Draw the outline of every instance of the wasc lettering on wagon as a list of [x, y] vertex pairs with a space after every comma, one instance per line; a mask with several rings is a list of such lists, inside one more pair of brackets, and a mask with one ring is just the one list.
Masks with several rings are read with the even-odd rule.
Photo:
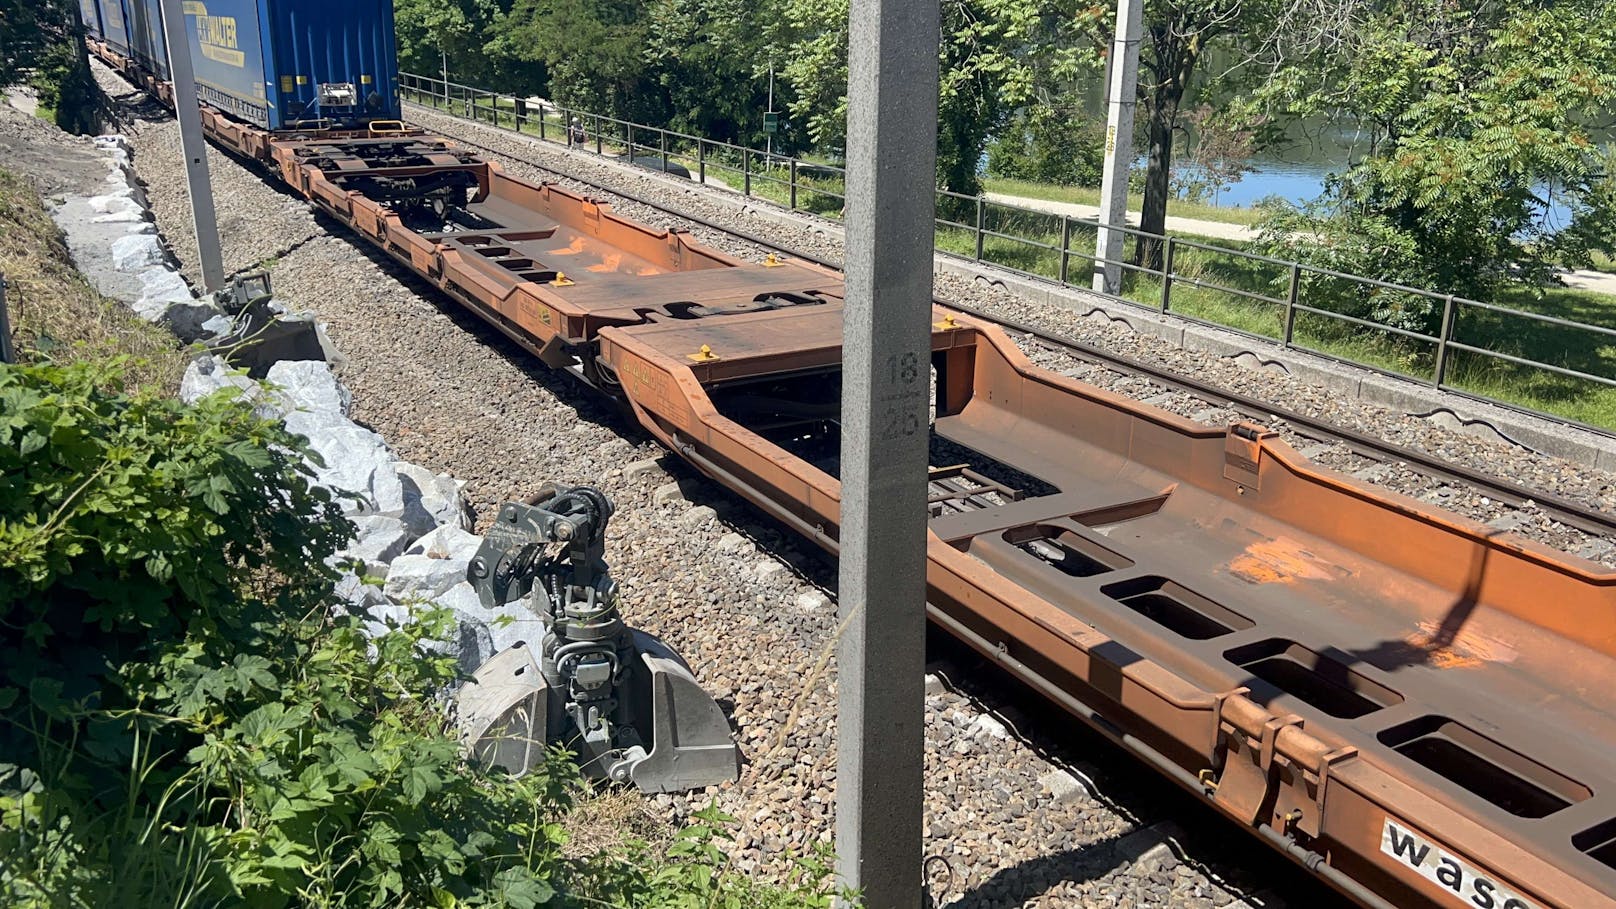
[[1478, 909], [1542, 909], [1538, 904], [1523, 897], [1497, 882], [1468, 863], [1445, 852], [1437, 846], [1388, 817], [1384, 824], [1381, 845], [1381, 852], [1397, 859], [1408, 868], [1441, 887], [1452, 892], [1455, 904]]

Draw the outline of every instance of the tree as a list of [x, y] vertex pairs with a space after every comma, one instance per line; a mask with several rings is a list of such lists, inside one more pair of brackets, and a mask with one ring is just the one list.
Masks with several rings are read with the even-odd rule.
[[548, 73], [551, 97], [559, 103], [641, 122], [660, 122], [666, 115], [666, 100], [646, 51], [650, 34], [650, 23], [645, 4], [636, 0], [517, 0], [503, 22], [504, 44], [527, 61], [542, 64]]
[[29, 80], [39, 93], [41, 105], [54, 112], [56, 124], [69, 132], [88, 133], [98, 129], [100, 118], [100, 100], [90, 71], [77, 4], [61, 0], [0, 0], [0, 88]]
[[489, 71], [484, 49], [489, 40], [490, 29], [502, 10], [494, 0], [395, 0], [395, 19], [399, 65], [403, 70], [423, 74], [436, 74], [448, 67], [451, 80], [481, 86]]
[[8, 87], [24, 81], [27, 75], [36, 65], [47, 49], [49, 33], [61, 23], [60, 13], [65, 5], [56, 0], [37, 2], [30, 0], [0, 0], [0, 86]]
[[[1144, 109], [1144, 133], [1147, 145], [1147, 160], [1139, 229], [1146, 234], [1165, 234], [1167, 202], [1172, 193], [1171, 181], [1174, 140], [1180, 125], [1181, 106], [1204, 61], [1215, 50], [1225, 50], [1238, 59], [1238, 42], [1258, 43], [1259, 37], [1272, 30], [1274, 6], [1265, 0], [1153, 0], [1144, 4], [1139, 93]], [[1162, 268], [1162, 251], [1160, 242], [1141, 236], [1137, 245], [1138, 264], [1154, 269]]]
[[[1610, 150], [1596, 144], [1588, 125], [1616, 113], [1616, 7], [1604, 0], [1490, 0], [1462, 6], [1452, 0], [1392, 0], [1371, 11], [1325, 53], [1276, 73], [1258, 97], [1288, 115], [1328, 114], [1353, 120], [1371, 134], [1370, 153], [1329, 186], [1325, 197], [1309, 211], [1282, 214], [1269, 234], [1275, 250], [1313, 258], [1340, 254], [1319, 241], [1350, 227], [1405, 250], [1406, 271], [1381, 277], [1475, 297], [1505, 282], [1544, 283], [1558, 264], [1587, 265], [1592, 250], [1612, 251], [1616, 221], [1616, 178]], [[1409, 317], [1424, 328], [1435, 327], [1430, 307]]]
[[785, 49], [786, 63], [779, 73], [792, 89], [788, 110], [794, 122], [802, 125], [812, 142], [823, 150], [840, 150], [845, 148], [849, 0], [785, 0], [782, 13], [770, 31], [770, 46]]
[[1029, 46], [1036, 52], [1025, 55], [1031, 96], [998, 125], [989, 146], [988, 171], [1000, 176], [1053, 184], [1095, 186], [1101, 181], [1103, 161], [1103, 121], [1091, 115], [1095, 83], [1103, 64], [1102, 49], [1109, 37], [1100, 26], [1100, 7], [1078, 6], [1074, 0], [1056, 0], [1042, 9]]
[[[1018, 109], [1033, 100], [1037, 73], [1048, 54], [1058, 53], [1062, 0], [943, 0], [939, 56], [940, 62], [938, 180], [943, 189], [972, 195], [979, 190], [978, 166], [990, 136]], [[835, 147], [845, 144], [848, 0], [788, 0], [773, 43], [787, 49], [785, 75], [793, 89], [792, 114], [807, 125], [810, 136], [819, 144]]]
[[1257, 131], [1264, 124], [1260, 121], [1250, 123], [1220, 118], [1217, 109], [1207, 103], [1183, 114], [1194, 133], [1195, 140], [1190, 156], [1191, 170], [1187, 173], [1182, 170], [1174, 176], [1175, 193], [1193, 201], [1203, 201], [1209, 196], [1216, 206], [1221, 188], [1241, 181], [1253, 168], [1251, 163]]
[[[769, 0], [654, 0], [649, 5], [649, 40], [646, 54], [668, 103], [668, 126], [675, 130], [751, 146], [764, 145], [762, 114], [767, 106], [768, 68], [775, 51], [766, 41], [767, 25], [779, 15], [778, 4]], [[777, 151], [793, 148], [789, 131], [775, 137]], [[785, 79], [778, 80], [781, 95], [788, 86]]]
[[1009, 120], [989, 146], [988, 172], [996, 176], [1049, 184], [1076, 186], [1098, 186], [1103, 174], [1103, 128], [1099, 122], [1084, 115], [1080, 108], [1034, 104], [1026, 106]]

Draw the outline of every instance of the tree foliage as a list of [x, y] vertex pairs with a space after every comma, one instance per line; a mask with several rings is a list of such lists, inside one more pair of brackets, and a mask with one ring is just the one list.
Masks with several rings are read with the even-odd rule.
[[438, 74], [453, 60], [450, 76], [452, 80], [475, 85], [487, 76], [485, 49], [501, 9], [494, 0], [395, 0], [395, 26], [400, 67], [409, 72], [432, 75]]
[[[1067, 77], [1084, 63], [1082, 55], [1069, 45], [1075, 16], [1067, 0], [944, 0], [941, 10], [938, 163], [938, 183], [948, 190], [969, 194], [978, 191], [978, 168], [991, 136], [1025, 106], [1035, 101], [1042, 76]], [[793, 88], [792, 112], [819, 145], [839, 148], [845, 145], [848, 20], [848, 1], [787, 0], [775, 40], [789, 60], [784, 71]]]
[[[1331, 184], [1320, 203], [1301, 213], [1284, 213], [1270, 224], [1268, 247], [1283, 254], [1341, 259], [1342, 246], [1314, 240], [1346, 233], [1379, 238], [1401, 250], [1399, 269], [1363, 272], [1435, 289], [1480, 296], [1503, 282], [1541, 283], [1550, 279], [1556, 263], [1587, 265], [1592, 250], [1610, 251], [1616, 239], [1616, 174], [1609, 149], [1600, 148], [1588, 126], [1616, 112], [1616, 6], [1600, 0], [1455, 5], [1444, 0], [1398, 0], [1374, 8], [1328, 52], [1281, 71], [1257, 97], [1287, 116], [1327, 114], [1352, 120], [1371, 134], [1369, 153]], [[1339, 262], [1355, 271], [1382, 264], [1367, 252], [1368, 260]], [[1417, 321], [1430, 328], [1433, 316], [1425, 312]]]
[[[1150, 234], [1165, 234], [1167, 201], [1172, 194], [1171, 180], [1176, 136], [1181, 127], [1182, 106], [1189, 91], [1201, 75], [1205, 61], [1216, 55], [1239, 61], [1246, 46], [1261, 44], [1276, 26], [1280, 6], [1273, 0], [1162, 0], [1146, 3], [1143, 12], [1143, 38], [1140, 49], [1139, 97], [1143, 107], [1143, 131], [1148, 151], [1139, 229]], [[1161, 244], [1141, 237], [1137, 247], [1138, 260], [1148, 268], [1161, 268]]]
[[650, 31], [647, 6], [638, 0], [517, 0], [504, 21], [505, 43], [525, 60], [543, 65], [548, 74], [550, 97], [558, 103], [643, 122], [662, 122], [667, 108], [645, 52]]
[[56, 124], [68, 131], [82, 134], [96, 131], [100, 121], [100, 99], [90, 72], [77, 3], [70, 0], [0, 0], [0, 89], [28, 81], [37, 90], [41, 107], [53, 112]]
[[1006, 178], [1058, 185], [1093, 186], [1100, 184], [1103, 172], [1103, 125], [1078, 113], [1040, 106], [1023, 108], [1005, 124], [990, 145], [987, 166], [989, 173]]
[[[767, 29], [778, 9], [773, 3], [748, 0], [651, 0], [647, 58], [668, 101], [668, 125], [678, 131], [756, 147], [765, 144], [762, 115], [768, 107], [768, 70], [776, 55], [766, 41]], [[798, 147], [796, 131], [791, 130], [775, 135], [776, 151], [791, 151]], [[784, 78], [776, 78], [776, 110], [784, 109], [788, 86]]]

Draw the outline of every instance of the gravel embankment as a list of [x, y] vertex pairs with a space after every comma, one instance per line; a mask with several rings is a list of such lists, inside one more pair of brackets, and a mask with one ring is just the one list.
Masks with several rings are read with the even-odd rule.
[[[1609, 473], [1441, 427], [1429, 421], [1342, 396], [1320, 386], [1276, 373], [1253, 369], [1203, 351], [1187, 350], [1112, 323], [1078, 318], [1071, 310], [1026, 299], [1002, 289], [940, 272], [934, 287], [939, 297], [1055, 333], [1346, 428], [1435, 455], [1452, 464], [1509, 478], [1518, 484], [1610, 512], [1616, 511], [1616, 478]], [[777, 218], [761, 218], [753, 211], [766, 203], [695, 187], [670, 186], [660, 175], [632, 172], [621, 166], [416, 106], [408, 111], [413, 121], [444, 135], [461, 138], [500, 152], [494, 158], [512, 174], [540, 180], [571, 174], [685, 211], [832, 261], [841, 261], [841, 237], [830, 224], [804, 215], [800, 228], [782, 227]], [[1568, 528], [1538, 510], [1513, 508], [1470, 488], [1456, 488], [1401, 464], [1372, 464], [1339, 447], [1322, 447], [1303, 442], [1286, 426], [1274, 420], [1269, 425], [1320, 464], [1550, 546], [1616, 568], [1616, 542]], [[1225, 424], [1232, 415], [1201, 399], [1019, 339], [1037, 364], [1211, 425]], [[764, 253], [752, 243], [620, 198], [613, 208], [630, 217], [660, 226], [686, 228], [705, 243], [743, 257], [758, 259]], [[598, 195], [597, 191], [574, 181], [573, 187]]]
[[[545, 480], [597, 484], [619, 503], [607, 555], [623, 587], [630, 621], [665, 638], [691, 662], [705, 686], [731, 710], [748, 763], [739, 783], [702, 793], [647, 800], [644, 811], [672, 823], [713, 799], [740, 822], [733, 855], [739, 866], [775, 878], [790, 872], [790, 854], [829, 840], [834, 796], [834, 669], [813, 681], [810, 672], [835, 631], [834, 568], [794, 538], [758, 522], [738, 499], [697, 481], [681, 464], [646, 464], [659, 450], [631, 425], [566, 376], [551, 373], [428, 287], [311, 216], [307, 209], [234, 160], [210, 155], [229, 270], [269, 261], [278, 297], [318, 312], [346, 359], [340, 377], [355, 393], [355, 418], [380, 432], [404, 459], [469, 480], [467, 492], [485, 523], [501, 501], [527, 494]], [[927, 699], [927, 853], [947, 861], [933, 863], [940, 905], [1272, 906], [1332, 899], [1316, 883], [1279, 871], [1284, 862], [1244, 839], [1230, 844], [1226, 824], [1204, 812], [1189, 818], [1157, 777], [1105, 745], [1083, 756], [1100, 798], [1027, 738], [1013, 735], [974, 698], [937, 681]], [[161, 227], [188, 267], [195, 264], [175, 127], [166, 121], [135, 129], [136, 167], [149, 190]], [[1175, 836], [1188, 861], [1160, 845], [1168, 817], [1185, 829]]]

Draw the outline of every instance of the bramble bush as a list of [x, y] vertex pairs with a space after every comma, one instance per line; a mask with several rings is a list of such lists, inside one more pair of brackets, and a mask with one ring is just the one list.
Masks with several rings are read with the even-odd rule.
[[762, 888], [725, 869], [717, 812], [682, 834], [665, 857], [636, 846], [623, 855], [565, 859], [565, 813], [580, 784], [577, 769], [562, 751], [521, 779], [481, 773], [467, 765], [443, 714], [443, 695], [461, 680], [454, 661], [430, 645], [451, 633], [453, 617], [430, 607], [374, 638], [333, 603], [334, 557], [353, 530], [328, 492], [311, 483], [306, 442], [225, 390], [192, 407], [148, 392], [124, 392], [121, 363], [0, 367], [0, 904], [8, 906], [501, 906], [578, 905], [822, 906], [832, 899], [823, 857], [803, 862], [795, 890]]

